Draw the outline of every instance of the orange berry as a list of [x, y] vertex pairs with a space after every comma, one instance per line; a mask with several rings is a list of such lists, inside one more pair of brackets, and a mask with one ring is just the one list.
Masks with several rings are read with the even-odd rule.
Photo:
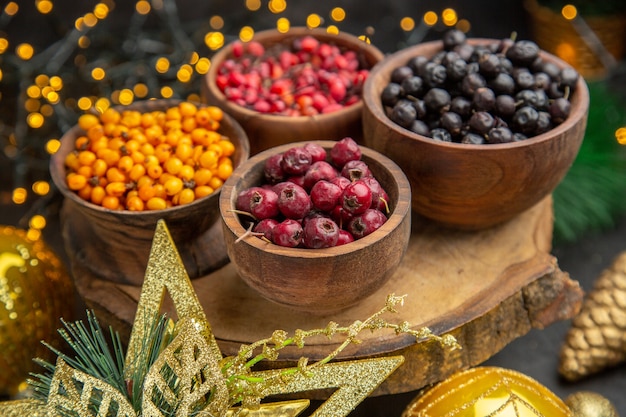
[[93, 177], [93, 167], [91, 166], [80, 166], [76, 172], [76, 173], [85, 177], [89, 179], [89, 178]]
[[78, 195], [84, 200], [89, 200], [90, 198], [93, 187], [88, 183], [84, 186], [84, 187], [79, 190], [78, 191]]
[[100, 158], [105, 161], [108, 166], [116, 166], [121, 156], [120, 152], [109, 149], [103, 149], [98, 152], [97, 153], [98, 158]]
[[196, 105], [190, 102], [184, 101], [180, 103], [179, 104], [179, 109], [181, 116], [186, 117], [194, 116], [198, 109]]
[[151, 164], [146, 167], [146, 172], [150, 177], [154, 179], [158, 179], [163, 173], [163, 168], [158, 164]]
[[105, 136], [105, 134], [103, 126], [98, 124], [99, 125], [95, 125], [87, 130], [86, 134], [90, 141], [95, 141]]
[[78, 160], [80, 164], [81, 165], [85, 166], [89, 166], [93, 164], [93, 163], [96, 159], [96, 154], [93, 152], [86, 150], [78, 152]]
[[167, 208], [167, 204], [165, 199], [163, 198], [158, 197], [154, 197], [149, 199], [146, 203], [146, 208], [149, 210], [162, 210]]
[[163, 184], [167, 195], [172, 196], [177, 194], [182, 190], [184, 185], [182, 180], [181, 179], [176, 177], [171, 177], [173, 178], [170, 178]]
[[206, 107], [202, 107], [197, 110], [195, 116], [198, 125], [201, 126], [205, 127], [210, 124], [211, 120], [211, 117], [209, 112], [207, 108]]
[[102, 123], [111, 123], [115, 124], [120, 122], [121, 116], [119, 112], [119, 111], [114, 108], [106, 108], [108, 109], [104, 110], [100, 116], [100, 119]]
[[103, 200], [106, 195], [106, 191], [103, 186], [96, 185], [98, 186], [93, 187], [91, 191], [90, 197], [90, 201], [95, 204], [101, 205]]
[[155, 151], [155, 150], [154, 146], [150, 143], [145, 143], [143, 144], [142, 144], [139, 150], [141, 153], [147, 156], [148, 155], [154, 155]]
[[214, 189], [211, 187], [207, 185], [202, 185], [204, 186], [197, 186], [194, 191], [196, 199], [199, 199], [207, 196], [213, 193]]
[[94, 162], [92, 166], [93, 171], [92, 175], [99, 177], [105, 176], [107, 171], [108, 167], [107, 163], [102, 159], [97, 158]]
[[183, 165], [177, 175], [180, 178], [184, 181], [188, 181], [187, 182], [192, 180], [195, 174], [195, 170], [192, 166], [185, 164], [187, 165]]
[[107, 196], [104, 196], [101, 202], [102, 207], [112, 210], [119, 210], [121, 206], [120, 207], [120, 202], [118, 197], [110, 195], [105, 195]]
[[127, 178], [126, 174], [116, 167], [111, 167], [107, 170], [106, 175], [106, 177], [109, 182], [119, 182], [123, 183], [126, 182]]
[[83, 176], [74, 172], [72, 172], [67, 175], [66, 180], [68, 188], [72, 190], [77, 191], [83, 188], [87, 183], [87, 177]]
[[117, 167], [121, 172], [126, 174], [129, 173], [135, 164], [135, 163], [131, 156], [127, 155], [123, 155], [119, 160], [117, 164]]
[[220, 164], [218, 167], [217, 172], [217, 176], [223, 180], [225, 180], [229, 178], [233, 171], [233, 169], [232, 165], [228, 164]]
[[183, 188], [177, 195], [178, 199], [177, 200], [178, 205], [183, 205], [188, 204], [194, 201], [195, 199], [195, 195], [194, 191], [190, 188]]
[[142, 200], [146, 202], [150, 199], [154, 197], [155, 197], [156, 194], [155, 189], [152, 184], [143, 184], [139, 186], [138, 187], [138, 195]]
[[160, 162], [162, 163], [169, 159], [172, 153], [173, 149], [171, 145], [166, 143], [159, 143], [155, 148], [155, 155], [159, 161]]
[[212, 178], [213, 174], [209, 169], [205, 168], [200, 168], [195, 171], [193, 179], [196, 184], [196, 186], [200, 186], [207, 185], [211, 178]]
[[207, 109], [212, 120], [219, 121], [223, 119], [224, 114], [222, 109], [216, 106], [208, 106]]
[[159, 197], [160, 198], [165, 199], [167, 198], [167, 194], [163, 185], [164, 184], [157, 183], [153, 186], [155, 193], [155, 197]]
[[135, 151], [131, 153], [130, 156], [132, 160], [135, 164], [141, 164], [145, 163], [146, 159], [146, 157], [142, 152], [138, 151]]
[[100, 125], [100, 122], [99, 117], [93, 114], [86, 113], [79, 116], [78, 122], [78, 126], [85, 131], [87, 131], [91, 128], [95, 126]]
[[154, 180], [150, 177], [148, 175], [144, 175], [142, 176], [136, 180], [136, 185], [137, 189], [138, 189], [145, 185], [149, 185], [151, 186], [154, 182]]
[[78, 137], [75, 140], [75, 149], [79, 151], [81, 151], [89, 149], [90, 145], [90, 139], [83, 135]]
[[180, 143], [180, 141], [176, 147], [175, 154], [180, 160], [184, 161], [190, 158], [193, 154], [194, 148], [190, 145], [192, 144], [184, 143]]
[[145, 206], [144, 202], [140, 197], [136, 196], [131, 196], [126, 199], [126, 203], [125, 205], [127, 210], [134, 211], [143, 211]]
[[119, 197], [123, 196], [126, 192], [127, 191], [125, 182], [110, 182], [106, 185], [105, 190], [107, 195]]
[[202, 153], [199, 160], [200, 165], [205, 168], [212, 169], [216, 167], [217, 165], [218, 158], [215, 152], [210, 150], [209, 150]]
[[71, 170], [75, 171], [80, 167], [80, 163], [78, 159], [78, 152], [69, 152], [65, 157], [64, 162], [65, 166]]
[[166, 119], [169, 120], [181, 120], [182, 116], [179, 107], [170, 107], [165, 111]]
[[220, 140], [219, 140], [217, 144], [222, 150], [222, 154], [225, 156], [231, 156], [234, 154], [235, 150], [235, 146], [230, 140], [222, 139]]
[[129, 180], [130, 179], [136, 182], [141, 178], [146, 175], [146, 168], [144, 165], [138, 164], [134, 164], [128, 173]]
[[193, 131], [197, 126], [196, 118], [192, 117], [184, 117], [182, 120], [182, 124], [181, 126], [183, 131], [188, 133]]
[[220, 178], [214, 175], [210, 180], [208, 184], [210, 186], [215, 190], [216, 189], [220, 188], [223, 184], [224, 181]]
[[173, 175], [177, 175], [180, 171], [182, 168], [183, 164], [182, 160], [174, 156], [173, 156], [169, 158], [163, 163], [163, 167], [165, 171]]

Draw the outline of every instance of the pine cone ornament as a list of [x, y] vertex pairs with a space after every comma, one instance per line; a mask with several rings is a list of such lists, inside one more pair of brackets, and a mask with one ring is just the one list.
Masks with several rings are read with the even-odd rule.
[[593, 287], [584, 300], [580, 311], [573, 319], [560, 353], [559, 373], [568, 380], [574, 381], [616, 365], [626, 360], [626, 250], [617, 257], [609, 268], [605, 269], [597, 279]]

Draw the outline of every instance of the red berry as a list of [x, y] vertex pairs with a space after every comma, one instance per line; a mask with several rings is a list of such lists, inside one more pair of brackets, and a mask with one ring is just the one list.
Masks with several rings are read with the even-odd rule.
[[303, 242], [305, 247], [308, 248], [317, 249], [331, 247], [335, 246], [339, 237], [339, 228], [337, 224], [329, 218], [325, 217], [315, 217], [308, 220], [303, 229]]
[[338, 174], [334, 167], [329, 163], [325, 161], [318, 161], [313, 163], [305, 173], [304, 176], [304, 189], [310, 190], [318, 181], [322, 180], [326, 180], [328, 181], [338, 176]]
[[268, 158], [265, 162], [264, 167], [264, 177], [267, 182], [274, 184], [282, 181], [285, 179], [286, 175], [282, 167], [282, 154], [274, 154]]
[[265, 51], [265, 47], [259, 42], [257, 41], [250, 41], [247, 45], [247, 52], [252, 55], [256, 57], [260, 57], [264, 55]]
[[326, 180], [322, 180], [315, 183], [311, 189], [310, 195], [314, 208], [327, 212], [329, 212], [338, 205], [341, 200], [343, 190], [338, 186]]
[[238, 195], [236, 207], [239, 210], [247, 212], [253, 215], [258, 220], [275, 217], [279, 214], [278, 195], [270, 189], [259, 187], [253, 187], [242, 192]]
[[336, 245], [337, 246], [338, 246], [353, 242], [355, 240], [352, 234], [346, 230], [340, 228], [339, 233], [338, 239]]
[[352, 160], [345, 163], [340, 174], [345, 177], [351, 181], [354, 181], [363, 178], [372, 176], [372, 174], [367, 163], [361, 160]]
[[298, 247], [302, 241], [303, 230], [300, 222], [292, 219], [286, 219], [274, 226], [272, 233], [273, 243], [285, 247]]
[[319, 42], [317, 39], [312, 36], [306, 36], [304, 37], [303, 37], [300, 43], [300, 47], [302, 51], [311, 52], [315, 51], [318, 48]]
[[374, 209], [368, 209], [364, 212], [354, 217], [349, 223], [347, 229], [353, 236], [356, 240], [362, 238], [372, 233], [379, 228], [386, 222], [387, 218], [381, 211]]
[[358, 144], [350, 137], [345, 137], [339, 141], [334, 144], [330, 151], [330, 157], [333, 164], [337, 167], [342, 168], [348, 161], [353, 160], [359, 160], [361, 157], [361, 151]]
[[325, 149], [320, 145], [312, 142], [308, 142], [310, 143], [307, 143], [303, 146], [305, 150], [306, 150], [311, 154], [312, 158], [312, 162], [323, 161], [325, 161], [327, 153]]
[[282, 167], [285, 173], [292, 175], [302, 175], [308, 170], [312, 163], [312, 155], [302, 147], [293, 147], [283, 152]]
[[386, 214], [389, 210], [388, 204], [389, 202], [389, 197], [387, 193], [383, 188], [379, 182], [373, 177], [366, 177], [362, 179], [369, 187], [372, 192], [372, 203], [371, 208], [379, 210]]
[[293, 219], [302, 219], [309, 213], [312, 207], [312, 203], [310, 197], [304, 188], [294, 183], [287, 182], [281, 189], [278, 198], [278, 207], [280, 211], [285, 217]]
[[272, 232], [274, 227], [279, 223], [276, 219], [272, 218], [263, 219], [256, 224], [253, 229], [253, 232], [258, 233], [262, 233], [265, 238], [270, 241], [273, 241]]
[[367, 184], [361, 180], [358, 180], [353, 182], [344, 189], [342, 195], [342, 208], [350, 213], [354, 215], [363, 213], [365, 210], [369, 209], [372, 203], [372, 194], [371, 190]]

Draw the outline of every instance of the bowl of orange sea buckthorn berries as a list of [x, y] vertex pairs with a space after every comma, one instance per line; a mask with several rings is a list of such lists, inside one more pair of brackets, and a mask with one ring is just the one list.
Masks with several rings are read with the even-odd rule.
[[76, 258], [89, 258], [90, 269], [107, 279], [137, 284], [142, 281], [157, 221], [163, 219], [180, 252], [189, 249], [193, 253], [185, 265], [192, 279], [208, 271], [200, 265], [203, 252], [211, 252], [211, 240], [222, 240], [205, 235], [220, 218], [218, 202], [221, 186], [237, 166], [249, 158], [249, 145], [247, 136], [239, 124], [218, 107], [178, 100], [149, 100], [80, 115], [77, 124], [62, 136], [60, 149], [51, 157], [50, 168], [52, 180], [64, 197], [62, 219], [66, 239], [72, 240], [70, 245], [82, 251]]

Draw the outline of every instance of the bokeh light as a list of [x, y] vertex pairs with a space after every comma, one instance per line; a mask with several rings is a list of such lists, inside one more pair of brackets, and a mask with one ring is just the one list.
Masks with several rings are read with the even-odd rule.
[[321, 18], [318, 14], [313, 13], [309, 15], [308, 15], [306, 19], [306, 23], [307, 27], [311, 28], [315, 28], [319, 27], [322, 23], [322, 19]]
[[447, 8], [443, 10], [442, 15], [442, 19], [443, 23], [447, 26], [454, 26], [457, 22], [458, 20], [458, 16], [455, 10], [451, 8]]
[[252, 11], [256, 11], [260, 9], [261, 5], [261, 1], [259, 0], [246, 0], [245, 2], [245, 6], [248, 10]]
[[244, 42], [246, 42], [250, 41], [253, 37], [255, 32], [253, 28], [249, 26], [243, 26], [240, 30], [239, 35], [239, 39]]
[[616, 130], [615, 135], [617, 142], [621, 145], [626, 145], [626, 127], [621, 127]]
[[402, 30], [407, 31], [412, 31], [415, 27], [415, 22], [413, 18], [409, 17], [405, 17], [400, 20], [400, 26]]
[[570, 4], [567, 4], [561, 9], [561, 13], [564, 18], [568, 20], [572, 20], [576, 18], [577, 14], [578, 14], [577, 9], [574, 5]]
[[286, 33], [290, 28], [291, 25], [289, 20], [286, 18], [282, 17], [277, 20], [277, 22], [276, 27], [278, 31], [282, 33]]
[[438, 20], [438, 16], [435, 12], [431, 11], [428, 11], [424, 14], [423, 19], [424, 23], [430, 26], [434, 26], [437, 22]]
[[345, 18], [346, 17], [346, 13], [344, 9], [340, 7], [336, 7], [331, 10], [330, 15], [333, 20], [337, 22], [342, 22]]
[[27, 43], [21, 43], [23, 44], [19, 44], [16, 48], [16, 55], [21, 59], [25, 61], [29, 60], [33, 57], [34, 53], [34, 49], [33, 46]]

